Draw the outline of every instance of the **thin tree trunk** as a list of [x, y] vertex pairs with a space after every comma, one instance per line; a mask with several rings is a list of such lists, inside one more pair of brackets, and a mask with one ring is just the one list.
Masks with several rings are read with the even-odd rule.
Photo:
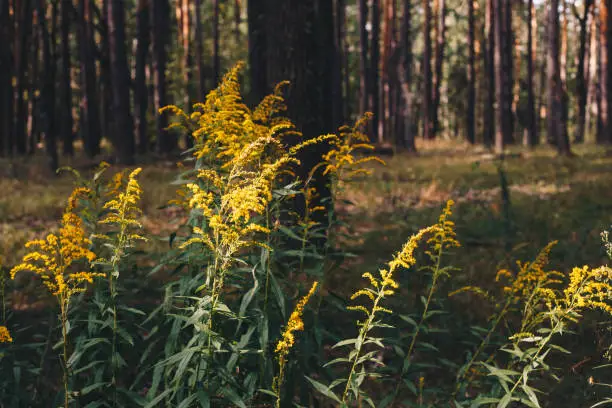
[[240, 37], [241, 37], [240, 33], [241, 13], [242, 9], [241, 0], [235, 0], [234, 3], [234, 31], [235, 41], [237, 45], [240, 45]]
[[[82, 85], [80, 107], [81, 123], [81, 132], [86, 152], [89, 157], [93, 157], [101, 152], [99, 149], [101, 136], [100, 131], [100, 126], [96, 81], [95, 59], [92, 48], [93, 46], [92, 7], [91, 0], [79, 0], [79, 35], [81, 82]], [[108, 116], [104, 118], [108, 121]]]
[[557, 152], [561, 155], [571, 155], [570, 147], [567, 137], [567, 132], [563, 130], [567, 126], [563, 112], [563, 86], [561, 80], [560, 51], [559, 0], [551, 0], [548, 19], [548, 32], [549, 36], [548, 41], [547, 66], [548, 87], [547, 130], [551, 136], [556, 139]]
[[134, 141], [133, 120], [130, 108], [130, 75], [128, 67], [125, 39], [125, 12], [124, 3], [115, 2], [111, 0], [107, 3], [109, 20], [110, 56], [113, 87], [113, 115], [115, 119], [115, 127], [113, 131], [114, 136], [113, 141], [116, 152], [117, 162], [123, 164], [132, 164], [134, 161], [135, 145]]
[[195, 24], [195, 55], [198, 77], [196, 97], [199, 101], [204, 101], [206, 93], [205, 74], [203, 63], [203, 33], [201, 17], [201, 0], [195, 0], [194, 4]]
[[45, 0], [38, 0], [38, 20], [42, 42], [43, 58], [44, 69], [43, 86], [41, 94], [42, 104], [41, 111], [44, 112], [44, 117], [45, 149], [48, 156], [50, 169], [54, 172], [58, 167], [58, 158], [56, 142], [55, 115], [55, 79], [56, 65], [54, 60], [52, 60], [50, 41], [50, 36], [46, 26], [45, 9]]
[[498, 154], [503, 153], [504, 148], [507, 138], [506, 133], [508, 128], [507, 124], [508, 120], [505, 107], [506, 101], [505, 88], [507, 72], [504, 72], [504, 53], [506, 40], [504, 34], [504, 0], [497, 0], [494, 7], [495, 17], [495, 42], [496, 44], [494, 52], [495, 78], [496, 110], [495, 111], [496, 124], [495, 135], [495, 149]]
[[577, 61], [576, 84], [577, 100], [577, 120], [576, 133], [574, 137], [574, 143], [580, 143], [584, 142], [585, 136], [585, 127], [587, 103], [588, 98], [589, 66], [590, 54], [589, 50], [591, 33], [589, 33], [588, 17], [590, 13], [590, 9], [593, 4], [593, 0], [584, 0], [584, 10], [581, 18], [576, 11], [579, 22], [580, 29], [579, 38], [579, 50], [576, 57]]
[[215, 85], [216, 86], [220, 80], [220, 73], [221, 69], [220, 64], [220, 50], [219, 48], [220, 44], [219, 19], [219, 0], [212, 0], [213, 8], [213, 70]]
[[424, 46], [422, 67], [423, 73], [423, 88], [421, 108], [422, 109], [423, 135], [423, 139], [432, 139], [434, 136], [432, 125], [432, 119], [433, 111], [432, 106], [431, 57], [431, 10], [429, 0], [422, 0], [424, 13], [423, 32]]
[[[153, 34], [153, 56], [155, 92], [155, 109], [157, 113], [160, 108], [168, 105], [166, 70], [167, 64], [167, 48], [169, 39], [170, 23], [169, 19], [170, 9], [168, 0], [152, 0]], [[176, 137], [171, 133], [166, 130], [168, 123], [166, 115], [161, 115], [156, 115], [157, 139], [157, 152], [161, 154], [165, 154], [174, 150], [177, 145]]]
[[535, 108], [534, 83], [533, 78], [535, 74], [534, 65], [535, 56], [534, 37], [534, 31], [537, 27], [536, 15], [533, 0], [528, 0], [528, 18], [527, 23], [528, 27], [527, 38], [527, 108], [526, 145], [533, 147], [538, 144], [537, 123]]
[[344, 0], [334, 0], [333, 4], [334, 10], [334, 43], [333, 66], [333, 71], [332, 75], [333, 79], [332, 87], [333, 107], [333, 122], [335, 127], [339, 127], [344, 121], [343, 115], [345, 99], [343, 95], [343, 41], [344, 29], [343, 25], [344, 7], [345, 7]]
[[475, 27], [474, 4], [474, 0], [467, 0], [468, 6], [468, 67], [467, 71], [468, 87], [468, 96], [466, 118], [467, 141], [471, 144], [475, 144], [475, 103], [476, 99], [475, 78]]
[[436, 137], [438, 135], [440, 126], [439, 123], [439, 117], [441, 90], [443, 75], [443, 70], [444, 52], [446, 40], [446, 15], [447, 9], [446, 4], [446, 0], [435, 0], [434, 4], [439, 2], [438, 9], [436, 13], [437, 20], [435, 34], [436, 39], [435, 48], [435, 68], [433, 82], [433, 92], [432, 101], [433, 105], [432, 112], [432, 137]]
[[359, 0], [359, 32], [360, 58], [359, 62], [360, 70], [359, 74], [360, 76], [360, 99], [359, 110], [360, 114], [363, 114], [369, 110], [369, 99], [368, 97], [370, 88], [369, 83], [370, 76], [369, 71], [369, 60], [368, 55], [369, 45], [367, 28], [368, 14], [369, 9], [368, 7], [367, 0]]
[[495, 8], [494, 0], [487, 0], [486, 9], [486, 22], [487, 42], [484, 64], [487, 77], [487, 96], [484, 111], [484, 134], [483, 141], [485, 146], [489, 147], [493, 145], [495, 133], [495, 97], [496, 93], [495, 80]]
[[25, 93], [27, 88], [26, 79], [26, 75], [28, 63], [27, 57], [28, 53], [29, 35], [31, 33], [32, 17], [32, 1], [20, 1], [15, 3], [18, 19], [15, 39], [16, 43], [15, 48], [16, 59], [15, 57], [16, 88], [15, 103], [16, 107], [15, 130], [15, 144], [17, 154], [22, 155], [26, 154], [27, 140], [26, 126], [27, 124], [27, 106], [25, 98]]
[[72, 103], [71, 78], [70, 41], [70, 20], [72, 5], [71, 0], [61, 0], [61, 59], [62, 63], [61, 80], [61, 122], [60, 127], [61, 139], [63, 143], [63, 154], [71, 156], [74, 154], [73, 141], [74, 141], [73, 128]]
[[136, 55], [135, 82], [134, 103], [136, 115], [136, 130], [138, 141], [138, 149], [140, 153], [146, 153], [149, 149], [149, 139], [147, 129], [148, 93], [146, 78], [146, 67], [150, 41], [150, 0], [138, 0], [137, 9], [137, 46]]
[[371, 125], [371, 140], [374, 142], [379, 142], [382, 135], [378, 133], [379, 129], [380, 111], [380, 73], [379, 69], [380, 59], [380, 4], [381, 0], [372, 0], [372, 32], [370, 50], [370, 65], [369, 69], [370, 77], [369, 82], [370, 88], [370, 92], [369, 96], [370, 100], [369, 105], [373, 114]]
[[610, 14], [610, 0], [601, 0], [599, 12], [600, 22], [600, 42], [601, 52], [600, 56], [601, 66], [600, 84], [601, 102], [601, 108], [600, 112], [601, 124], [599, 143], [612, 144], [612, 128], [610, 124], [612, 113], [612, 105], [611, 100], [612, 94], [609, 88], [612, 71], [612, 67], [609, 62], [610, 59], [612, 43], [611, 39], [612, 35], [612, 24], [610, 24], [611, 15]]
[[397, 68], [400, 87], [403, 100], [403, 109], [402, 113], [403, 117], [403, 139], [402, 144], [408, 152], [416, 153], [415, 135], [412, 118], [413, 99], [411, 87], [412, 85], [412, 60], [413, 56], [412, 51], [411, 30], [412, 32], [411, 19], [411, 9], [412, 5], [410, 0], [403, 0], [403, 15], [400, 38], [399, 51], [401, 54], [400, 63]]
[[[13, 72], [12, 53], [10, 41], [0, 41], [0, 155], [11, 156], [13, 152], [13, 141], [12, 137], [13, 133], [13, 85], [12, 80]], [[9, 4], [8, 0], [0, 1], [0, 37], [7, 39], [12, 38], [12, 24]]]

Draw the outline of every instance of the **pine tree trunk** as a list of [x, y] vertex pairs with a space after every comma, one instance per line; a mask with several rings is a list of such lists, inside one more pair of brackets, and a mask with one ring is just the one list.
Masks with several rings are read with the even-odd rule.
[[137, 9], [137, 45], [136, 54], [135, 83], [134, 102], [136, 117], [136, 130], [138, 141], [138, 149], [140, 153], [146, 153], [149, 149], [149, 141], [147, 129], [148, 93], [146, 78], [146, 67], [150, 41], [150, 0], [138, 0]]
[[527, 41], [527, 108], [526, 145], [532, 147], [536, 146], [538, 142], [537, 129], [537, 122], [535, 108], [534, 83], [533, 78], [535, 74], [534, 65], [535, 56], [534, 37], [534, 31], [537, 27], [536, 22], [535, 9], [533, 0], [528, 0]]
[[367, 0], [359, 0], [359, 35], [360, 56], [359, 63], [360, 69], [359, 73], [360, 77], [360, 99], [359, 110], [360, 114], [363, 114], [369, 110], [369, 99], [368, 97], [370, 88], [369, 83], [370, 74], [369, 73], [369, 42], [367, 29], [368, 13], [369, 10]]
[[610, 0], [601, 0], [599, 12], [600, 26], [600, 44], [601, 50], [600, 59], [601, 69], [600, 82], [601, 104], [601, 109], [599, 114], [601, 123], [600, 134], [598, 141], [601, 143], [608, 144], [612, 143], [612, 128], [610, 124], [612, 113], [612, 105], [611, 100], [612, 94], [609, 89], [611, 82], [612, 67], [609, 63], [610, 58], [612, 43], [611, 39], [612, 35], [612, 25], [610, 21], [612, 17], [610, 14]]
[[468, 67], [467, 71], [468, 87], [468, 96], [466, 118], [467, 141], [471, 144], [475, 144], [475, 104], [476, 98], [475, 79], [475, 33], [474, 0], [467, 0], [468, 6]]
[[[168, 0], [152, 0], [153, 42], [153, 55], [155, 96], [154, 100], [156, 113], [161, 108], [169, 105], [169, 101], [167, 93], [167, 80], [166, 76], [167, 60], [167, 48], [169, 40], [170, 22], [169, 20], [170, 8]], [[177, 141], [175, 136], [170, 132], [166, 131], [168, 124], [167, 116], [162, 114], [156, 114], [157, 140], [156, 148], [158, 153], [163, 154], [172, 152], [177, 146]]]
[[219, 19], [219, 0], [212, 0], [213, 8], [213, 72], [215, 84], [213, 85], [216, 87], [220, 80], [221, 73], [219, 48], [220, 44]]
[[[80, 126], [81, 130], [81, 134], [86, 152], [89, 157], [93, 157], [100, 153], [100, 142], [101, 138], [96, 81], [95, 61], [92, 47], [94, 46], [93, 39], [92, 15], [93, 15], [91, 0], [79, 0], [79, 7], [78, 41], [80, 50], [81, 90], [80, 110], [81, 122]], [[105, 122], [110, 118], [105, 117]]]
[[345, 121], [343, 116], [345, 99], [343, 95], [343, 42], [344, 30], [343, 23], [344, 9], [345, 5], [343, 0], [333, 0], [334, 12], [334, 42], [333, 65], [333, 82], [332, 86], [333, 108], [333, 121], [335, 129]]
[[421, 108], [422, 110], [423, 134], [423, 139], [432, 139], [434, 136], [432, 125], [433, 114], [432, 99], [432, 85], [431, 78], [432, 74], [431, 67], [431, 10], [429, 0], [422, 0], [424, 13], [423, 32], [424, 46], [422, 68], [423, 66], [423, 87]]
[[46, 25], [45, 10], [45, 0], [38, 0], [37, 5], [38, 20], [42, 42], [44, 72], [42, 93], [41, 91], [42, 105], [41, 110], [44, 121], [43, 128], [45, 136], [45, 149], [48, 157], [50, 170], [54, 172], [58, 167], [58, 157], [56, 141], [55, 114], [55, 83], [56, 63], [52, 58], [49, 32]]
[[63, 154], [72, 156], [74, 153], [73, 142], [74, 140], [73, 131], [72, 101], [71, 82], [70, 36], [70, 17], [72, 5], [71, 0], [61, 0], [61, 59], [62, 63], [61, 82], [61, 121], [60, 128], [61, 139], [63, 143]]
[[113, 86], [113, 115], [115, 119], [115, 127], [113, 130], [113, 142], [118, 163], [130, 165], [134, 162], [135, 146], [133, 127], [133, 120], [130, 107], [130, 76], [127, 59], [125, 39], [125, 12], [124, 3], [116, 2], [111, 0], [107, 3], [109, 19], [109, 30], [111, 71]]
[[411, 17], [411, 9], [412, 5], [410, 0], [403, 0], [403, 15], [400, 39], [400, 45], [399, 45], [401, 56], [400, 64], [398, 66], [398, 75], [403, 101], [403, 145], [408, 152], [416, 153], [415, 136], [415, 131], [412, 118], [413, 98], [411, 87], [412, 85], [412, 61], [413, 57], [411, 36], [412, 32]]
[[198, 77], [196, 97], [198, 101], [204, 101], [206, 93], [205, 74], [203, 63], [203, 33], [201, 17], [201, 0], [195, 0], [194, 4], [195, 24], [195, 55]]
[[551, 138], [555, 138], [558, 153], [561, 155], [571, 155], [567, 134], [563, 129], [567, 127], [563, 111], [563, 87], [561, 79], [560, 50], [560, 31], [559, 8], [559, 0], [551, 0], [548, 18], [548, 29], [547, 74], [548, 86], [547, 121], [547, 131]]
[[369, 72], [370, 76], [369, 81], [370, 88], [369, 99], [369, 106], [373, 114], [371, 124], [371, 142], [378, 142], [382, 136], [379, 132], [380, 108], [380, 22], [381, 18], [380, 13], [380, 4], [381, 0], [372, 0], [372, 32], [370, 48], [370, 61]]
[[593, 0], [585, 0], [583, 14], [579, 19], [580, 32], [579, 33], [579, 50], [576, 57], [577, 63], [576, 81], [577, 103], [576, 112], [577, 110], [577, 120], [576, 133], [574, 137], [574, 143], [580, 143], [584, 142], [585, 136], [585, 127], [587, 103], [588, 98], [589, 66], [590, 55], [589, 54], [590, 37], [588, 21], [591, 6], [593, 5]]
[[25, 93], [27, 88], [26, 77], [28, 62], [27, 56], [33, 18], [32, 13], [32, 1], [20, 1], [15, 3], [17, 16], [18, 20], [15, 38], [15, 61], [16, 85], [15, 106], [16, 104], [15, 125], [15, 141], [16, 151], [18, 155], [26, 155], [27, 139], [26, 127], [27, 123], [27, 106], [25, 97]]
[[495, 111], [494, 107], [496, 94], [495, 79], [495, 19], [494, 0], [487, 0], [486, 9], [486, 18], [487, 46], [484, 55], [485, 56], [484, 63], [487, 81], [487, 96], [485, 100], [484, 115], [484, 129], [483, 142], [485, 146], [489, 147], [493, 145], [495, 133]]
[[496, 124], [495, 133], [495, 151], [499, 154], [503, 153], [505, 143], [507, 139], [506, 135], [507, 129], [507, 121], [505, 105], [506, 101], [505, 95], [506, 79], [507, 72], [504, 72], [505, 65], [504, 64], [505, 60], [504, 55], [506, 41], [504, 33], [504, 0], [496, 0], [494, 5], [495, 21], [495, 45], [494, 55], [495, 77], [495, 89], [496, 99], [495, 120]]
[[435, 34], [436, 39], [435, 48], [435, 67], [433, 83], [433, 92], [432, 101], [433, 105], [432, 112], [432, 137], [436, 137], [438, 135], [440, 126], [439, 121], [440, 100], [441, 92], [440, 93], [443, 76], [443, 67], [446, 31], [446, 15], [447, 9], [446, 4], [446, 0], [437, 0], [433, 3], [435, 4], [439, 2], [438, 9], [436, 13], [437, 20]]
[[[0, 41], [0, 156], [11, 156], [13, 152], [13, 141], [12, 137], [13, 133], [13, 90], [12, 77], [13, 73], [12, 52], [9, 41]], [[0, 38], [12, 38], [12, 24], [8, 0], [0, 1]]]

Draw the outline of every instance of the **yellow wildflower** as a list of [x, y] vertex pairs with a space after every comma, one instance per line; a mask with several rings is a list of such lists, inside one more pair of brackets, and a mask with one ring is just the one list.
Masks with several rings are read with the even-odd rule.
[[297, 331], [301, 331], [305, 328], [301, 318], [305, 306], [316, 290], [319, 282], [314, 282], [310, 290], [297, 304], [290, 317], [286, 327], [282, 335], [282, 339], [277, 344], [275, 351], [278, 355], [286, 355], [293, 346], [295, 341], [294, 334]]
[[439, 253], [443, 250], [454, 247], [460, 247], [460, 244], [456, 238], [456, 234], [454, 230], [455, 226], [454, 222], [450, 218], [452, 214], [452, 208], [454, 204], [454, 200], [448, 200], [444, 209], [439, 217], [436, 230], [433, 236], [428, 240], [428, 244], [432, 245], [432, 251], [428, 252], [432, 255]]
[[606, 266], [602, 266], [591, 270], [587, 265], [582, 267], [575, 267], [570, 274], [570, 280], [568, 285], [564, 291], [565, 301], [568, 305], [573, 305], [580, 309], [599, 309], [609, 314], [612, 314], [612, 308], [611, 304], [612, 294], [612, 269]]
[[0, 343], [8, 343], [13, 342], [13, 340], [6, 326], [0, 326]]
[[62, 218], [62, 225], [59, 231], [58, 235], [50, 234], [44, 240], [33, 240], [26, 243], [26, 248], [34, 250], [24, 256], [22, 262], [11, 270], [11, 278], [14, 279], [16, 274], [21, 271], [30, 271], [39, 275], [43, 283], [53, 295], [58, 296], [61, 301], [67, 301], [72, 294], [83, 291], [82, 284], [86, 282], [92, 283], [94, 277], [102, 275], [97, 273], [87, 272], [72, 272], [71, 269], [73, 265], [82, 260], [92, 263], [97, 256], [89, 248], [92, 244], [90, 239], [86, 237], [81, 218], [73, 212], [76, 206], [77, 197], [90, 190], [82, 188], [76, 188], [68, 200], [68, 204]]

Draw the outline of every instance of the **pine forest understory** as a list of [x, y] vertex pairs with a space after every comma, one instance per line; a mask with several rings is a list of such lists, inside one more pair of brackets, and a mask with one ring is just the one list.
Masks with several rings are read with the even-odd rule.
[[196, 407], [559, 408], [612, 406], [612, 192], [612, 0], [0, 0], [0, 237], [0, 408]]

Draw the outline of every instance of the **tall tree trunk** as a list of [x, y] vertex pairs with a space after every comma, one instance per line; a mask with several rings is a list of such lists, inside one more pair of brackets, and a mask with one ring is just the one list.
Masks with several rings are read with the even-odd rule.
[[591, 10], [587, 66], [585, 71], [585, 75], [587, 78], [587, 85], [588, 89], [587, 94], [587, 105], [585, 121], [585, 135], [596, 135], [596, 121], [593, 120], [593, 116], [597, 119], [597, 105], [598, 83], [597, 75], [598, 71], [598, 19], [596, 13], [597, 8], [594, 2]]
[[466, 118], [467, 141], [471, 144], [475, 144], [475, 103], [476, 99], [475, 78], [475, 27], [474, 4], [474, 0], [467, 0], [468, 6], [468, 67], [467, 71], [468, 87], [468, 96]]
[[[90, 158], [100, 153], [100, 138], [101, 140], [96, 80], [95, 60], [93, 50], [93, 27], [92, 16], [93, 14], [91, 0], [79, 0], [79, 14], [78, 37], [80, 52], [81, 88], [80, 114], [81, 118], [81, 133], [86, 153]], [[105, 116], [105, 120], [110, 119]]]
[[334, 42], [333, 65], [333, 83], [332, 88], [333, 106], [333, 110], [332, 114], [335, 127], [339, 127], [344, 121], [343, 114], [344, 110], [343, 106], [346, 101], [343, 95], [343, 38], [345, 30], [343, 25], [344, 9], [345, 5], [343, 0], [334, 0], [333, 4], [334, 10]]
[[61, 59], [62, 63], [61, 80], [61, 119], [60, 128], [61, 139], [63, 143], [63, 154], [72, 156], [74, 153], [73, 142], [74, 140], [73, 131], [72, 101], [71, 82], [70, 36], [70, 21], [71, 11], [73, 6], [71, 0], [61, 0]]
[[26, 154], [27, 140], [26, 126], [27, 124], [27, 106], [25, 97], [25, 93], [27, 88], [26, 75], [28, 65], [28, 61], [27, 57], [28, 53], [29, 35], [31, 32], [32, 20], [32, 1], [20, 1], [15, 3], [16, 11], [18, 18], [15, 39], [16, 43], [15, 48], [15, 57], [16, 88], [15, 103], [16, 107], [15, 130], [15, 144], [17, 154], [22, 155]]
[[487, 0], [486, 8], [485, 29], [487, 36], [487, 44], [484, 61], [487, 81], [487, 94], [484, 111], [484, 129], [483, 142], [485, 146], [489, 147], [493, 145], [495, 132], [495, 98], [496, 94], [495, 79], [495, 8], [494, 0]]
[[369, 96], [370, 100], [369, 105], [373, 114], [371, 125], [371, 140], [374, 142], [380, 141], [382, 135], [378, 133], [379, 129], [380, 111], [380, 61], [380, 4], [381, 0], [372, 0], [372, 32], [370, 50], [370, 65], [369, 69], [370, 77], [369, 82], [370, 88], [370, 92]]
[[423, 87], [421, 109], [422, 109], [423, 135], [423, 139], [432, 139], [434, 136], [432, 124], [433, 115], [432, 96], [432, 86], [431, 77], [432, 73], [431, 66], [431, 10], [429, 0], [422, 0], [424, 16], [423, 25], [423, 32], [424, 46], [422, 67], [423, 73]]
[[577, 64], [576, 80], [577, 104], [576, 108], [577, 114], [577, 121], [576, 132], [574, 139], [574, 143], [582, 143], [585, 138], [585, 128], [586, 114], [588, 95], [589, 69], [589, 65], [590, 57], [589, 53], [590, 37], [592, 35], [589, 31], [588, 19], [593, 0], [584, 0], [584, 7], [582, 16], [580, 17], [575, 9], [575, 13], [579, 21], [580, 32], [579, 33], [579, 50], [576, 56]]
[[601, 124], [600, 135], [598, 139], [600, 143], [608, 144], [612, 143], [612, 126], [609, 124], [612, 116], [612, 93], [610, 89], [611, 81], [612, 67], [610, 64], [610, 56], [612, 53], [612, 28], [610, 10], [610, 0], [601, 0], [599, 9], [600, 27], [601, 69], [600, 82], [601, 104], [600, 118]]
[[548, 22], [547, 72], [548, 86], [547, 127], [547, 132], [555, 139], [558, 153], [562, 155], [569, 155], [571, 154], [566, 130], [562, 129], [567, 126], [563, 112], [563, 87], [561, 82], [560, 51], [559, 0], [551, 0], [549, 9]]
[[435, 15], [437, 20], [436, 24], [435, 35], [436, 40], [435, 47], [435, 68], [433, 82], [433, 92], [432, 101], [433, 105], [432, 114], [432, 137], [436, 137], [438, 135], [440, 126], [439, 121], [440, 100], [441, 92], [440, 93], [443, 76], [443, 72], [444, 50], [446, 41], [446, 15], [447, 9], [446, 4], [446, 0], [435, 0], [433, 3], [439, 5]]
[[241, 15], [242, 9], [241, 0], [234, 0], [234, 31], [235, 41], [237, 45], [240, 45], [240, 36], [241, 38], [240, 31]]
[[[332, 3], [328, 0], [305, 1], [301, 0], [269, 0], [267, 32], [269, 86], [283, 80], [289, 80], [290, 84], [287, 90], [288, 115], [302, 132], [305, 139], [310, 139], [333, 130], [331, 85], [333, 81], [332, 77], [333, 45], [333, 12]], [[322, 144], [316, 144], [303, 150], [300, 157], [302, 164], [296, 173], [304, 180], [328, 149]], [[327, 177], [320, 170], [315, 172], [312, 187], [316, 188], [319, 200], [326, 200], [329, 196], [329, 186]], [[301, 214], [304, 210], [304, 201], [295, 202], [296, 213]], [[322, 212], [322, 218], [316, 221], [326, 222], [326, 215]]]
[[45, 14], [46, 5], [44, 0], [38, 0], [37, 5], [38, 20], [42, 42], [44, 72], [42, 93], [41, 91], [43, 119], [43, 127], [45, 135], [45, 149], [48, 156], [50, 170], [55, 171], [58, 167], [58, 156], [56, 142], [55, 113], [55, 82], [56, 62], [52, 60], [49, 30], [47, 30]]
[[504, 113], [506, 130], [504, 132], [504, 143], [509, 144], [514, 142], [514, 122], [515, 114], [513, 102], [514, 98], [514, 74], [515, 66], [513, 62], [514, 42], [514, 35], [512, 23], [512, 5], [517, 3], [512, 0], [502, 0], [503, 6], [503, 18], [502, 22], [503, 26], [502, 34], [504, 39], [503, 60], [502, 60], [504, 75]]
[[205, 74], [203, 62], [203, 33], [201, 17], [201, 0], [195, 0], [194, 4], [195, 24], [195, 56], [198, 76], [196, 97], [198, 101], [204, 101], [206, 93]]
[[221, 69], [220, 64], [220, 45], [219, 18], [219, 0], [212, 0], [213, 8], [213, 72], [215, 84], [216, 87], [220, 79], [220, 73]]
[[413, 99], [411, 87], [412, 85], [412, 61], [413, 57], [411, 35], [412, 28], [411, 23], [411, 0], [403, 0], [403, 15], [399, 48], [399, 52], [401, 53], [400, 64], [398, 64], [398, 76], [403, 99], [403, 146], [410, 152], [416, 152], [415, 135], [412, 118]]
[[494, 52], [495, 78], [496, 109], [495, 112], [496, 123], [495, 136], [495, 149], [498, 154], [502, 153], [507, 139], [506, 135], [508, 118], [505, 115], [505, 85], [506, 81], [504, 69], [504, 59], [505, 41], [503, 19], [504, 21], [504, 0], [496, 0], [494, 8], [495, 18], [495, 42], [496, 44]]
[[111, 0], [107, 3], [109, 20], [110, 56], [113, 87], [113, 115], [115, 119], [115, 127], [113, 131], [114, 136], [113, 141], [116, 152], [117, 162], [123, 164], [132, 164], [134, 161], [135, 148], [133, 120], [130, 108], [130, 75], [127, 58], [125, 39], [125, 12], [124, 3], [116, 2]]
[[108, 26], [109, 16], [107, 10], [107, 4], [109, 0], [102, 0], [101, 26], [103, 33], [101, 39], [100, 78], [101, 87], [99, 100], [102, 108], [98, 110], [102, 114], [101, 127], [101, 134], [107, 136], [111, 135], [111, 130], [114, 119], [112, 115], [112, 78], [110, 64], [110, 54], [109, 31]]
[[135, 82], [134, 103], [136, 115], [136, 131], [138, 139], [138, 149], [140, 153], [146, 153], [149, 149], [149, 139], [147, 129], [148, 93], [146, 78], [146, 67], [150, 41], [150, 0], [138, 0], [137, 9], [137, 46], [136, 55]]
[[[170, 22], [169, 20], [170, 8], [168, 0], [152, 0], [153, 34], [153, 49], [155, 96], [154, 100], [156, 113], [161, 108], [168, 105], [166, 69], [167, 65], [167, 48], [169, 40]], [[166, 115], [156, 115], [157, 139], [157, 153], [164, 154], [173, 151], [177, 146], [177, 141], [175, 135], [167, 131], [168, 121]]]
[[[11, 43], [5, 40], [0, 42], [0, 156], [4, 155], [11, 156], [13, 152], [13, 120], [14, 116], [13, 109], [13, 82], [12, 84], [13, 68]], [[0, 37], [6, 39], [12, 38], [12, 32], [13, 24], [11, 20], [10, 8], [8, 0], [4, 0], [0, 2]]]
[[360, 54], [359, 65], [360, 69], [359, 73], [360, 83], [360, 99], [359, 110], [360, 114], [363, 114], [369, 110], [369, 99], [368, 97], [370, 88], [369, 83], [370, 76], [369, 71], [369, 60], [368, 56], [369, 45], [367, 27], [369, 7], [368, 9], [367, 0], [359, 0], [359, 38]]
[[537, 27], [536, 22], [536, 15], [533, 0], [528, 0], [527, 41], [527, 117], [526, 136], [525, 141], [528, 146], [533, 147], [538, 144], [537, 127], [537, 122], [535, 108], [534, 83], [533, 78], [535, 74], [534, 65], [535, 56], [534, 37], [534, 31]]

